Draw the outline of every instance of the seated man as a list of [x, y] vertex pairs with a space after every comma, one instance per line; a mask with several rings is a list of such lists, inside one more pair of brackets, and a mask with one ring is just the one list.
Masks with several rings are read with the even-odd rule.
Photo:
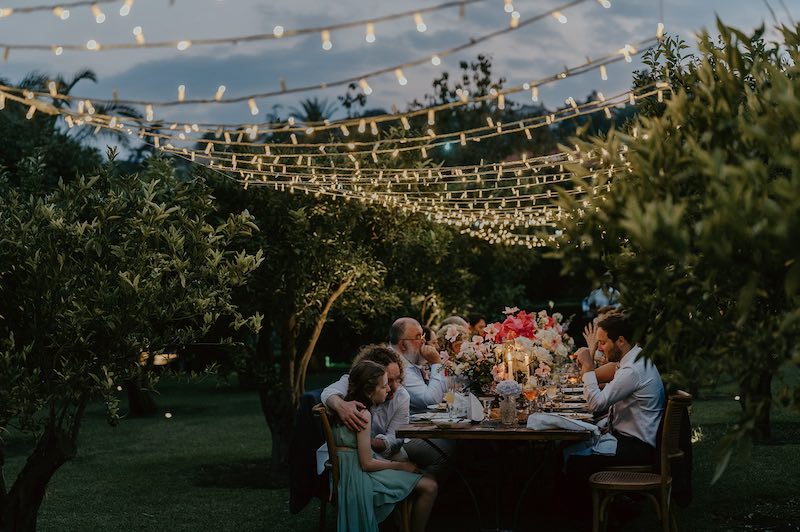
[[656, 436], [665, 403], [665, 393], [659, 372], [653, 363], [640, 355], [641, 349], [637, 344], [631, 345], [633, 330], [627, 315], [614, 314], [609, 316], [598, 323], [597, 333], [598, 349], [603, 351], [610, 363], [618, 363], [618, 368], [609, 383], [601, 390], [598, 385], [593, 357], [588, 350], [581, 350], [577, 353], [584, 384], [584, 396], [591, 411], [598, 412], [609, 408], [608, 429], [617, 440], [616, 454], [612, 456], [571, 456], [567, 464], [567, 476], [571, 483], [585, 483], [591, 474], [612, 466], [654, 464], [656, 456]]
[[[441, 402], [447, 389], [447, 383], [443, 373], [442, 362], [438, 349], [426, 344], [423, 328], [416, 319], [404, 317], [396, 320], [390, 328], [389, 337], [390, 348], [400, 355], [404, 368], [404, 385], [410, 397], [410, 410], [411, 414], [427, 412], [427, 405], [436, 404]], [[423, 368], [425, 362], [430, 363], [430, 375], [426, 375]]]
[[[385, 346], [371, 344], [364, 346], [359, 350], [353, 362], [353, 366], [363, 360], [370, 360], [386, 367], [390, 391], [384, 403], [374, 406], [370, 410], [372, 417], [371, 427], [373, 451], [388, 459], [397, 460], [408, 460], [402, 449], [403, 441], [395, 437], [395, 430], [400, 426], [409, 423], [409, 393], [402, 387], [403, 375], [403, 365], [398, 354]], [[366, 407], [358, 401], [344, 401], [348, 389], [349, 375], [343, 375], [340, 380], [325, 388], [321, 396], [322, 402], [337, 414], [345, 426], [356, 432], [366, 427], [366, 421], [361, 413]]]
[[[399, 354], [404, 367], [404, 386], [410, 397], [410, 410], [412, 414], [427, 412], [427, 405], [441, 403], [447, 390], [447, 382], [443, 371], [441, 358], [438, 349], [426, 344], [423, 329], [417, 320], [409, 317], [404, 317], [396, 320], [392, 325], [389, 332], [389, 343], [392, 350]], [[410, 460], [434, 475], [440, 483], [449, 471], [445, 458], [428, 443], [419, 439], [412, 439], [403, 444]], [[453, 441], [431, 440], [441, 451], [449, 455], [453, 450]], [[427, 375], [426, 361], [431, 366]]]

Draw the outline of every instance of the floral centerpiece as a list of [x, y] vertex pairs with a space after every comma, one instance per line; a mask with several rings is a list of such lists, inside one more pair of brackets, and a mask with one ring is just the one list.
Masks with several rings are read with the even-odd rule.
[[516, 307], [505, 309], [506, 318], [501, 322], [492, 323], [486, 326], [482, 335], [475, 335], [465, 340], [462, 333], [456, 336], [446, 335], [445, 342], [452, 338], [451, 344], [460, 343], [457, 350], [451, 348], [444, 363], [450, 373], [464, 376], [469, 380], [471, 391], [476, 394], [497, 394], [497, 384], [506, 381], [526, 382], [533, 375], [544, 377], [548, 375], [553, 367], [567, 364], [569, 355], [574, 349], [574, 340], [565, 333], [566, 324], [562, 324], [563, 316], [559, 313], [549, 314], [543, 310], [537, 313], [529, 313]]
[[517, 396], [521, 393], [522, 389], [520, 385], [515, 381], [509, 380], [504, 381], [500, 382], [496, 385], [496, 390], [497, 394], [504, 397], [512, 396]]

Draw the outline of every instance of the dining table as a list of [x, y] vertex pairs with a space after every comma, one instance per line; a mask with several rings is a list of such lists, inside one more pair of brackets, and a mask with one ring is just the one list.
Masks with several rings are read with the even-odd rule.
[[[591, 438], [592, 434], [589, 430], [566, 430], [560, 429], [536, 430], [526, 427], [524, 417], [512, 426], [505, 426], [497, 420], [488, 419], [478, 422], [452, 423], [435, 423], [430, 420], [423, 420], [402, 426], [395, 432], [398, 438], [414, 438], [423, 440], [442, 456], [452, 470], [462, 481], [468, 492], [475, 510], [479, 529], [496, 531], [517, 529], [517, 523], [522, 503], [529, 488], [543, 469], [548, 457], [552, 457], [559, 448], [559, 444], [569, 444], [583, 442]], [[499, 505], [495, 505], [494, 520], [490, 526], [485, 526], [482, 512], [470, 480], [480, 482], [485, 479], [469, 479], [454, 460], [437, 445], [436, 440], [474, 441], [487, 442], [495, 444], [512, 444], [516, 442], [527, 442], [545, 446], [547, 452], [539, 453], [541, 459], [527, 480], [522, 490], [518, 491], [514, 514], [511, 523], [507, 522], [507, 516], [502, 516]]]

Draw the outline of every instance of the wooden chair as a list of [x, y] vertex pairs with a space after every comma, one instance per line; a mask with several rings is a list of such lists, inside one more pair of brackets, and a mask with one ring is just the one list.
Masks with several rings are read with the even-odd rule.
[[[324, 465], [329, 476], [330, 482], [325, 484], [328, 488], [327, 497], [320, 500], [320, 507], [319, 532], [325, 531], [326, 517], [327, 502], [330, 502], [336, 512], [338, 507], [339, 462], [337, 452], [337, 447], [333, 433], [331, 423], [327, 409], [322, 403], [313, 408], [313, 413], [320, 418], [329, 452], [329, 458]], [[397, 509], [399, 513], [401, 532], [410, 532], [411, 501], [407, 498], [397, 504]]]
[[641, 493], [647, 496], [654, 504], [662, 525], [663, 532], [669, 532], [671, 525], [677, 529], [671, 510], [671, 497], [672, 479], [670, 471], [671, 461], [684, 458], [684, 453], [680, 450], [679, 441], [682, 416], [691, 404], [692, 398], [687, 392], [680, 391], [670, 396], [664, 416], [662, 433], [659, 445], [659, 463], [658, 472], [651, 473], [627, 470], [603, 471], [593, 474], [589, 480], [592, 491], [593, 511], [593, 532], [598, 532], [601, 527], [605, 530], [607, 505], [617, 495], [627, 493]]

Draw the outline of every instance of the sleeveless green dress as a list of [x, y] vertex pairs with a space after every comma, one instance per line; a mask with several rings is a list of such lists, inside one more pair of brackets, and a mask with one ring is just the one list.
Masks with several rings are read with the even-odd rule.
[[409, 472], [388, 469], [374, 472], [365, 472], [361, 468], [357, 452], [356, 434], [342, 425], [334, 425], [333, 430], [334, 438], [337, 444], [340, 473], [338, 489], [338, 517], [337, 528], [338, 532], [377, 531], [379, 523], [385, 520], [392, 511], [396, 503], [403, 500], [412, 492], [423, 475]]

